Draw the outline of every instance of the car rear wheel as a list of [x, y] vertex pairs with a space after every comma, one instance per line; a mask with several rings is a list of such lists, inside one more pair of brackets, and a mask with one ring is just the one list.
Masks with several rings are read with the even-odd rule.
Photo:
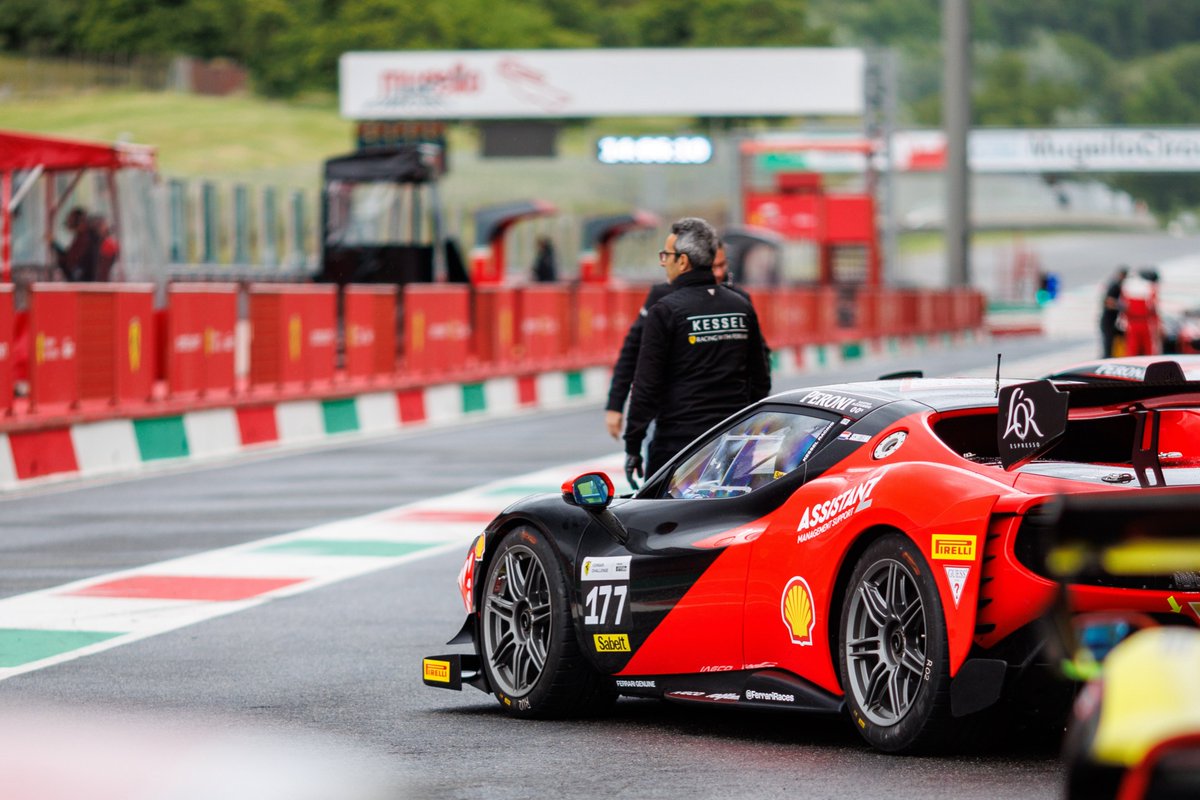
[[483, 669], [493, 691], [506, 710], [515, 716], [549, 718], [590, 714], [609, 706], [616, 695], [610, 682], [601, 677], [582, 656], [571, 622], [566, 581], [555, 552], [539, 531], [523, 526], [510, 532], [502, 541], [488, 568], [481, 599], [481, 644]]
[[935, 581], [918, 548], [906, 537], [893, 533], [874, 542], [859, 559], [851, 576], [840, 622], [839, 669], [849, 711], [856, 729], [875, 748], [891, 752], [932, 749], [942, 744], [949, 722], [949, 683], [946, 629]]

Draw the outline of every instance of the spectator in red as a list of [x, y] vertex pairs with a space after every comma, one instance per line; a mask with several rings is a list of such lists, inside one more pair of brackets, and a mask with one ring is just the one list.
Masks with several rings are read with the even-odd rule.
[[106, 218], [101, 215], [93, 215], [90, 219], [91, 227], [97, 243], [97, 255], [94, 280], [101, 282], [106, 282], [114, 279], [113, 270], [119, 255], [119, 244]]
[[72, 239], [65, 250], [55, 242], [54, 247], [57, 254], [59, 266], [67, 281], [89, 281], [94, 280], [98, 250], [96, 237], [89, 223], [88, 216], [84, 208], [75, 206], [69, 213], [63, 225], [72, 233]]
[[1142, 270], [1135, 274], [1128, 276], [1122, 285], [1121, 294], [1121, 310], [1125, 341], [1124, 355], [1152, 355], [1160, 352], [1160, 338], [1157, 304], [1157, 272], [1150, 270]]

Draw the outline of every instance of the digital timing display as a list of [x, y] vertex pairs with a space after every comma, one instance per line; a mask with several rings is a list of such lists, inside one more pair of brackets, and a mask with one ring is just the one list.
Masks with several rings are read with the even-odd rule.
[[704, 164], [711, 160], [713, 153], [712, 140], [702, 136], [605, 136], [597, 141], [597, 158], [602, 164]]

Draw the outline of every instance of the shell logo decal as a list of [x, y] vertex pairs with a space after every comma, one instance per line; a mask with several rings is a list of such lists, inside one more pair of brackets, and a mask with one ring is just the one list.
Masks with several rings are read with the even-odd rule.
[[782, 592], [781, 609], [782, 618], [792, 642], [802, 646], [811, 646], [815, 619], [815, 609], [810, 587], [804, 578], [796, 576], [789, 581]]

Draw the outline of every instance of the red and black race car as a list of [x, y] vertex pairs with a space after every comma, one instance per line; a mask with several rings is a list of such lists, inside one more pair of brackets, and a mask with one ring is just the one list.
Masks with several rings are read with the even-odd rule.
[[[599, 712], [621, 694], [690, 703], [846, 714], [867, 742], [885, 752], [932, 748], [956, 735], [966, 721], [1014, 707], [1045, 688], [1044, 632], [1037, 622], [1055, 596], [1056, 584], [1036, 558], [1034, 520], [1051, 497], [1065, 493], [1156, 492], [1162, 487], [1200, 487], [1200, 384], [1100, 384], [905, 378], [798, 390], [768, 398], [738, 413], [694, 442], [629, 498], [614, 499], [612, 482], [602, 473], [588, 473], [564, 484], [562, 494], [530, 497], [505, 509], [473, 544], [459, 578], [468, 620], [451, 644], [471, 644], [473, 652], [424, 658], [424, 682], [457, 690], [466, 683], [491, 693], [516, 717], [571, 716]], [[1191, 610], [1187, 623], [1200, 624], [1200, 588], [1177, 576], [1153, 583], [1073, 585], [1073, 602], [1079, 609], [1134, 608], [1151, 615], [1169, 615], [1176, 604]]]

